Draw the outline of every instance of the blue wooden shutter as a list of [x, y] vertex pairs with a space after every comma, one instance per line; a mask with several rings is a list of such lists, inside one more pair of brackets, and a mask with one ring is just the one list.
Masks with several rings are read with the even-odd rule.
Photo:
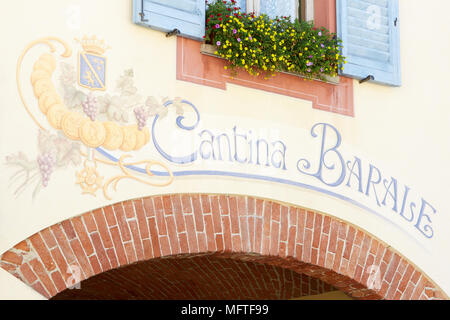
[[205, 34], [205, 0], [133, 0], [133, 19], [134, 23], [166, 32], [172, 31], [178, 29], [180, 35], [202, 41]]
[[363, 79], [369, 76], [373, 76], [373, 82], [395, 86], [401, 86], [399, 33], [398, 0], [368, 0], [364, 1], [352, 0], [337, 0], [337, 36], [343, 40], [343, 48], [342, 53], [347, 59], [347, 64], [343, 65], [344, 69], [339, 73], [345, 76], [349, 76], [359, 79]]

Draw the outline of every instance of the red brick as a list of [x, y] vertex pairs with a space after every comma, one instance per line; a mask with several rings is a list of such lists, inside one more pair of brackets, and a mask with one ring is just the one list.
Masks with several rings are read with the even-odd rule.
[[90, 233], [93, 232], [97, 230], [97, 225], [96, 227], [95, 221], [91, 212], [88, 212], [84, 214], [83, 213], [82, 218], [87, 229], [89, 234]]
[[350, 255], [352, 250], [356, 231], [353, 227], [350, 226], [346, 237], [346, 243], [344, 252], [343, 257], [347, 259], [350, 259]]
[[96, 255], [92, 255], [94, 256], [90, 256], [89, 259], [90, 263], [95, 274], [98, 274], [102, 273], [102, 270], [99, 262]]
[[331, 228], [329, 240], [328, 251], [334, 253], [336, 252], [337, 238], [338, 233], [339, 223], [337, 220], [333, 220], [331, 223]]
[[233, 251], [236, 252], [240, 252], [241, 250], [241, 237], [238, 235], [233, 235], [232, 237], [232, 241]]
[[415, 288], [415, 285], [411, 282], [409, 282], [401, 298], [401, 300], [410, 300], [412, 295]]
[[161, 250], [159, 242], [159, 238], [158, 233], [156, 229], [156, 222], [154, 217], [150, 218], [148, 218], [148, 223], [150, 232], [150, 236], [153, 252], [154, 257], [160, 257], [161, 255]]
[[399, 285], [398, 290], [403, 293], [414, 271], [414, 268], [409, 264], [408, 264], [403, 276], [403, 277]]
[[247, 197], [247, 205], [248, 215], [254, 215], [256, 213], [255, 210], [255, 204], [256, 206], [255, 198], [251, 197]]
[[169, 216], [166, 216], [166, 222], [170, 244], [171, 244], [172, 254], [177, 254], [180, 252], [179, 245], [178, 236], [176, 228], [175, 221], [173, 215]]
[[53, 235], [50, 230], [50, 228], [47, 228], [42, 230], [41, 229], [40, 233], [46, 244], [49, 249], [50, 249], [54, 248], [57, 244], [57, 243]]
[[224, 242], [223, 235], [221, 234], [216, 234], [215, 237], [216, 247], [218, 252], [222, 252], [224, 249]]
[[355, 269], [356, 271], [357, 262], [361, 248], [357, 246], [354, 246], [352, 252], [351, 256], [349, 260], [349, 275], [350, 277], [354, 277]]
[[35, 233], [37, 234], [32, 235], [29, 239], [34, 249], [38, 254], [45, 267], [48, 271], [51, 271], [55, 269], [55, 264], [52, 258], [39, 233]]
[[87, 233], [87, 231], [82, 220], [80, 216], [76, 217], [71, 220], [72, 224], [83, 247], [87, 256], [90, 256], [94, 251], [91, 241]]
[[411, 300], [418, 300], [422, 294], [423, 293], [426, 281], [423, 276], [421, 276], [411, 297]]
[[287, 247], [286, 242], [280, 242], [279, 245], [279, 251], [278, 255], [283, 258], [285, 258], [287, 254], [286, 249], [287, 251]]
[[33, 283], [37, 280], [37, 278], [33, 271], [31, 270], [30, 266], [26, 263], [25, 263], [20, 266], [20, 270], [25, 279], [29, 285]]
[[296, 228], [295, 226], [291, 226], [289, 229], [288, 241], [287, 248], [287, 256], [292, 257], [294, 256], [295, 252], [296, 234]]
[[185, 220], [187, 233], [187, 237], [189, 245], [189, 250], [191, 253], [198, 252], [198, 248], [196, 231], [194, 223], [194, 219], [192, 215], [185, 215]]
[[333, 270], [338, 273], [339, 273], [340, 266], [343, 253], [344, 247], [345, 242], [342, 240], [338, 240], [337, 248], [333, 266]]
[[66, 261], [59, 248], [57, 247], [51, 250], [51, 254], [62, 275], [63, 275], [63, 278], [66, 279], [70, 276], [70, 273], [68, 273], [68, 265]]
[[263, 226], [263, 220], [259, 217], [255, 219], [255, 252], [261, 253], [262, 248], [262, 244]]
[[212, 215], [214, 226], [214, 232], [217, 233], [221, 233], [222, 231], [221, 220], [220, 216], [219, 197], [217, 196], [211, 196], [211, 207]]
[[400, 256], [399, 256], [396, 254], [395, 253], [390, 264], [385, 275], [385, 278], [384, 278], [388, 283], [392, 283], [391, 282], [399, 264], [400, 260]]
[[242, 247], [241, 247], [244, 252], [248, 252], [250, 251], [249, 230], [248, 225], [248, 221], [247, 217], [243, 216], [241, 216], [240, 219], [240, 226], [241, 232], [240, 232], [242, 240]]
[[354, 243], [356, 244], [354, 245], [361, 246], [364, 235], [364, 234], [361, 230], [357, 230], [357, 231]]
[[0, 267], [7, 271], [8, 272], [12, 274], [14, 274], [16, 271], [18, 267], [17, 265], [13, 265], [2, 261], [0, 259]]
[[197, 238], [198, 242], [199, 252], [207, 252], [207, 244], [206, 235], [202, 232], [197, 234]]
[[207, 195], [201, 195], [201, 202], [202, 210], [203, 214], [211, 213], [210, 197]]
[[311, 251], [311, 263], [315, 265], [316, 263], [317, 265], [318, 257], [318, 249], [316, 248], [312, 248]]
[[303, 252], [303, 260], [304, 262], [309, 263], [311, 262], [311, 254], [312, 236], [312, 231], [308, 229], [305, 229], [305, 238]]
[[400, 280], [401, 279], [401, 275], [398, 273], [396, 273], [393, 279], [389, 289], [386, 297], [388, 300], [392, 300], [393, 299]]
[[339, 222], [338, 237], [338, 239], [344, 240], [346, 239], [347, 229], [347, 225], [343, 222]]
[[136, 216], [139, 228], [139, 232], [141, 239], [148, 239], [149, 237], [149, 230], [148, 226], [147, 221], [141, 200], [133, 200], [134, 208], [135, 206]]
[[82, 270], [86, 276], [87, 277], [89, 277], [93, 275], [93, 270], [92, 270], [88, 259], [78, 239], [74, 239], [70, 241], [70, 243], [71, 247], [76, 256]]
[[22, 241], [14, 246], [15, 249], [20, 250], [25, 252], [29, 252], [30, 250], [30, 248], [26, 240]]
[[118, 261], [116, 256], [115, 249], [113, 248], [107, 248], [106, 251], [108, 258], [113, 269], [119, 267]]
[[55, 225], [50, 227], [60, 248], [67, 262], [70, 264], [75, 261], [75, 257], [70, 246], [68, 241], [60, 226], [61, 225]]
[[273, 202], [272, 201], [271, 215], [271, 219], [276, 221], [279, 222], [280, 222], [280, 217], [281, 211], [280, 204]]
[[143, 244], [144, 256], [145, 260], [149, 260], [149, 259], [153, 258], [153, 253], [150, 239], [143, 239]]
[[305, 211], [302, 209], [298, 209], [297, 224], [297, 240], [296, 238], [297, 243], [301, 243], [301, 245], [304, 241], [305, 220], [306, 216]]
[[110, 270], [111, 268], [108, 257], [107, 257], [105, 249], [102, 244], [99, 234], [95, 232], [90, 235], [90, 236], [95, 249], [99, 260], [102, 267], [103, 271]]
[[193, 213], [192, 204], [191, 198], [190, 195], [185, 194], [181, 196], [183, 212], [186, 213]]
[[161, 249], [162, 256], [167, 256], [171, 254], [171, 250], [169, 241], [167, 236], [162, 236], [160, 237], [159, 237]]
[[180, 247], [180, 254], [189, 253], [189, 246], [187, 238], [187, 234], [186, 233], [182, 233], [178, 235]]
[[298, 212], [297, 208], [293, 207], [289, 207], [289, 226], [297, 226], [297, 218]]
[[276, 255], [278, 254], [279, 246], [279, 233], [280, 227], [278, 222], [274, 221], [272, 221], [271, 232], [270, 255]]
[[260, 199], [256, 199], [255, 211], [256, 215], [261, 217], [263, 214], [263, 210], [264, 200]]
[[321, 233], [322, 225], [322, 216], [318, 214], [316, 214], [315, 217], [313, 233], [313, 238], [312, 247], [314, 248], [318, 248], [319, 246]]
[[101, 210], [94, 210], [93, 212], [93, 216], [95, 221], [98, 228], [98, 231], [102, 240], [103, 244], [105, 248], [112, 248], [113, 244], [111, 239], [106, 221], [102, 211]]
[[137, 261], [137, 259], [134, 247], [133, 246], [132, 242], [126, 242], [128, 243], [124, 243], [125, 252], [129, 263], [133, 263]]
[[365, 266], [365, 263], [370, 245], [370, 238], [368, 235], [364, 235], [364, 239], [362, 245], [359, 257], [357, 263], [363, 267]]
[[32, 287], [33, 289], [48, 299], [51, 298], [51, 297], [47, 291], [45, 289], [40, 282], [37, 282], [32, 285]]
[[57, 292], [52, 280], [49, 277], [43, 266], [38, 260], [39, 259], [34, 259], [29, 262], [29, 263], [34, 272], [35, 273], [50, 295], [50, 296], [54, 296]]
[[62, 278], [60, 273], [56, 271], [57, 272], [53, 272], [51, 275], [54, 285], [56, 286], [57, 292], [60, 292], [66, 289], [66, 285], [63, 279]]
[[119, 264], [119, 265], [123, 266], [128, 264], [127, 258], [125, 252], [119, 230], [117, 226], [115, 226], [109, 229], [112, 237], [112, 239], [117, 256]]
[[228, 197], [229, 196], [221, 195], [219, 197], [219, 202], [221, 213], [221, 215], [227, 215], [231, 212], [230, 211], [228, 200], [229, 200]]
[[229, 197], [229, 206], [230, 212], [231, 230], [234, 235], [235, 234], [240, 233], [239, 223], [239, 219], [237, 207], [237, 199], [234, 197]]
[[255, 217], [253, 216], [249, 216], [248, 219], [249, 240], [250, 242], [250, 250], [251, 252], [255, 252]]
[[154, 200], [150, 197], [143, 199], [143, 204], [144, 210], [146, 214], [147, 217], [151, 217], [155, 215], [155, 211], [153, 201]]
[[109, 228], [110, 227], [116, 225], [117, 223], [115, 216], [114, 211], [112, 206], [107, 206], [103, 208], [103, 212], [107, 222]]
[[173, 214], [173, 211], [171, 197], [170, 195], [163, 195], [162, 197], [162, 201], [164, 213], [165, 215], [169, 215]]
[[14, 252], [10, 251], [6, 251], [0, 258], [4, 261], [15, 265], [19, 265], [21, 264], [23, 260], [22, 256], [19, 255]]
[[214, 251], [216, 250], [214, 232], [213, 221], [211, 215], [206, 215], [204, 216], [206, 235], [207, 241], [207, 245], [208, 251]]
[[315, 213], [311, 211], [307, 211], [306, 216], [306, 228], [313, 229], [314, 225], [314, 219]]
[[131, 232], [133, 240], [135, 250], [136, 250], [137, 259], [139, 260], [143, 260], [144, 258], [143, 248], [141, 238], [139, 232], [138, 225], [136, 221], [137, 220], [129, 220], [128, 222]]
[[271, 202], [267, 201], [266, 200], [264, 205], [263, 222], [263, 236], [266, 237], [270, 237], [271, 231], [270, 226], [271, 228]]
[[69, 220], [65, 220], [61, 222], [61, 225], [66, 234], [67, 238], [70, 240], [75, 238], [76, 236], [75, 231], [70, 221]]
[[126, 219], [126, 218], [123, 207], [121, 203], [116, 203], [118, 204], [113, 205], [113, 207], [118, 225], [121, 235], [123, 243], [131, 240], [131, 236]]
[[135, 217], [135, 213], [134, 206], [131, 200], [127, 200], [122, 203], [123, 208], [125, 212], [126, 219], [131, 219]]
[[319, 250], [318, 265], [323, 266], [325, 266], [325, 263], [328, 245], [328, 241], [329, 237], [324, 233], [322, 233], [320, 243]]

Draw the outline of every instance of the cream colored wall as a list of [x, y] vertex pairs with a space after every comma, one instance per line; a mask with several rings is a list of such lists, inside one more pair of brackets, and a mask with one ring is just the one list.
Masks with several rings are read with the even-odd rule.
[[[135, 83], [141, 95], [182, 97], [194, 103], [201, 113], [203, 126], [220, 130], [230, 130], [235, 123], [241, 128], [271, 128], [289, 147], [288, 162], [294, 165], [299, 157], [313, 158], [317, 153], [317, 145], [308, 133], [316, 122], [328, 122], [340, 130], [347, 158], [355, 155], [377, 166], [387, 177], [394, 176], [432, 204], [439, 212], [431, 217], [435, 236], [427, 240], [409, 224], [389, 210], [378, 208], [374, 202], [342, 186], [336, 192], [355, 198], [383, 215], [389, 222], [346, 202], [316, 192], [298, 188], [249, 180], [235, 180], [230, 178], [190, 177], [177, 178], [170, 186], [162, 188], [144, 186], [132, 181], [121, 181], [112, 200], [106, 201], [100, 191], [97, 197], [81, 194], [80, 189], [74, 182], [75, 172], [81, 168], [72, 168], [54, 173], [50, 185], [31, 201], [31, 189], [15, 198], [9, 179], [14, 171], [2, 165], [0, 172], [0, 253], [41, 229], [89, 210], [127, 199], [154, 194], [181, 192], [198, 192], [248, 194], [296, 204], [334, 215], [360, 227], [389, 244], [419, 267], [449, 295], [450, 277], [448, 273], [450, 258], [450, 220], [447, 215], [450, 210], [448, 201], [450, 172], [447, 165], [450, 160], [447, 138], [450, 121], [447, 73], [450, 69], [448, 57], [450, 43], [445, 40], [450, 31], [450, 25], [445, 23], [450, 4], [444, 0], [429, 1], [425, 7], [417, 0], [400, 0], [402, 87], [394, 88], [354, 81], [355, 117], [348, 117], [312, 109], [310, 102], [228, 84], [226, 91], [175, 80], [176, 37], [166, 38], [163, 33], [137, 26], [131, 22], [131, 1], [40, 1], [18, 0], [1, 4], [0, 29], [9, 31], [4, 33], [0, 63], [0, 85], [2, 92], [0, 99], [0, 158], [21, 151], [30, 156], [37, 156], [37, 128], [22, 107], [16, 88], [16, 61], [25, 46], [31, 41], [44, 36], [56, 36], [68, 42], [75, 51], [69, 61], [75, 63], [79, 45], [73, 40], [87, 34], [104, 39], [113, 48], [105, 54], [108, 58], [108, 92], [113, 92], [114, 82], [125, 69], [133, 68]], [[32, 50], [24, 61], [22, 81], [26, 100], [37, 108], [29, 83], [32, 64], [46, 48], [42, 47]], [[258, 168], [207, 162], [192, 165], [188, 168], [228, 168], [242, 172], [249, 170], [260, 172]], [[136, 156], [162, 160], [152, 148]], [[80, 8], [80, 29], [68, 13], [73, 12], [73, 8]], [[109, 177], [118, 173], [110, 168], [102, 168], [102, 174]], [[297, 176], [312, 185], [323, 186], [312, 178]], [[270, 174], [286, 178], [293, 178], [274, 169]], [[0, 286], [14, 280], [1, 275]], [[21, 12], [20, 19], [9, 12]], [[180, 170], [178, 166], [171, 165], [172, 170]], [[9, 297], [6, 291], [0, 298]]]
[[33, 289], [21, 281], [18, 280], [6, 271], [0, 268], [0, 300], [45, 300], [47, 299], [38, 293]]

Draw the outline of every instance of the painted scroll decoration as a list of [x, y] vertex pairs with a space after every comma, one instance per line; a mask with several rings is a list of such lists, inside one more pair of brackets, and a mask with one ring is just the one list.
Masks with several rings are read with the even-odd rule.
[[[29, 186], [34, 185], [33, 199], [40, 190], [48, 186], [51, 177], [55, 170], [75, 166], [75, 183], [80, 186], [82, 194], [90, 194], [96, 196], [98, 189], [102, 190], [105, 198], [110, 200], [109, 188], [117, 189], [118, 182], [124, 179], [130, 179], [149, 186], [166, 186], [172, 183], [174, 177], [172, 171], [163, 163], [149, 159], [130, 161], [133, 155], [129, 153], [138, 151], [150, 141], [150, 133], [146, 123], [148, 119], [155, 116], [163, 117], [168, 113], [167, 105], [175, 106], [177, 114], [183, 114], [185, 106], [191, 107], [190, 103], [178, 97], [171, 100], [167, 98], [160, 99], [150, 96], [145, 99], [138, 93], [133, 80], [133, 69], [125, 70], [116, 83], [115, 94], [102, 93], [106, 90], [107, 61], [104, 53], [109, 47], [100, 39], [85, 36], [80, 40], [76, 39], [83, 49], [78, 56], [77, 74], [74, 66], [68, 60], [60, 62], [59, 82], [64, 92], [60, 95], [52, 81], [52, 76], [57, 68], [57, 61], [54, 54], [56, 50], [55, 43], [62, 45], [65, 51], [60, 56], [65, 59], [72, 57], [72, 50], [66, 42], [58, 38], [52, 37], [39, 39], [29, 44], [18, 59], [16, 74], [17, 86], [20, 98], [28, 114], [39, 128], [38, 139], [39, 155], [34, 159], [30, 159], [22, 152], [6, 156], [7, 166], [18, 168], [10, 182], [16, 184], [15, 195], [21, 194]], [[23, 59], [27, 52], [38, 44], [46, 44], [51, 51], [41, 54], [34, 64], [30, 80], [38, 107], [29, 107], [23, 95], [20, 78]], [[102, 176], [102, 166], [112, 166], [119, 170], [118, 174], [112, 177]], [[113, 161], [104, 156], [104, 150], [120, 152], [121, 156]], [[153, 168], [163, 169], [166, 174], [164, 178], [156, 177], [152, 172]], [[44, 117], [52, 129], [49, 130], [39, 121]], [[137, 170], [128, 170], [137, 166], [144, 166]]]

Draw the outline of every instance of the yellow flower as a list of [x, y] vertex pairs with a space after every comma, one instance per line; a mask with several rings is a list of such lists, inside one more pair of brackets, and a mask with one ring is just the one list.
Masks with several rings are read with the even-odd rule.
[[227, 68], [227, 66], [224, 66], [225, 71]]

